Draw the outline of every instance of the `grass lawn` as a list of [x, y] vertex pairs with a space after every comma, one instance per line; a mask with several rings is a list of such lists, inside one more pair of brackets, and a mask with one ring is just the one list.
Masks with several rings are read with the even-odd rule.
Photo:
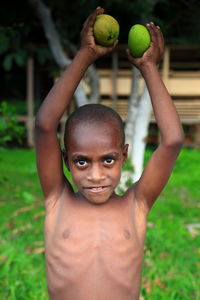
[[[184, 149], [181, 154], [168, 184], [154, 206], [149, 216], [145, 249], [141, 295], [146, 300], [200, 300], [200, 227], [200, 190], [199, 186], [200, 174], [200, 150]], [[43, 231], [44, 211], [42, 197], [36, 171], [34, 151], [21, 149], [8, 150], [0, 149], [0, 300], [47, 300], [43, 244]], [[146, 161], [151, 153], [147, 150], [146, 155]]]

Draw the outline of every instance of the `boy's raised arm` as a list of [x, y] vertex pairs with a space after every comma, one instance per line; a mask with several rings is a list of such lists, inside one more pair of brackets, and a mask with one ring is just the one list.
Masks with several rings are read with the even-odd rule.
[[[113, 50], [117, 43], [117, 42], [111, 47], [103, 47], [95, 44], [92, 28], [97, 15], [103, 13], [105, 9], [97, 8], [88, 18], [84, 24], [81, 34], [81, 45], [80, 49], [73, 60], [71, 64], [52, 88], [40, 108], [36, 116], [35, 129], [35, 140], [36, 146], [37, 166], [40, 180], [45, 198], [52, 196], [58, 196], [62, 191], [66, 184], [66, 180], [63, 173], [62, 162], [62, 155], [59, 143], [57, 137], [57, 128], [60, 120], [64, 112], [69, 105], [76, 88], [90, 64], [103, 55]], [[69, 182], [68, 187], [70, 188]]]
[[152, 43], [149, 49], [145, 53], [142, 58], [134, 59], [128, 51], [128, 58], [135, 66], [139, 68], [148, 88], [152, 103], [156, 121], [161, 135], [161, 142], [157, 149], [153, 154], [147, 164], [140, 179], [134, 185], [135, 196], [145, 209], [146, 213], [147, 213], [164, 187], [173, 169], [174, 164], [182, 146], [183, 140], [183, 133], [179, 118], [171, 98], [161, 79], [157, 66], [163, 54], [164, 48], [164, 40], [160, 28], [151, 23], [147, 25], [151, 35]]

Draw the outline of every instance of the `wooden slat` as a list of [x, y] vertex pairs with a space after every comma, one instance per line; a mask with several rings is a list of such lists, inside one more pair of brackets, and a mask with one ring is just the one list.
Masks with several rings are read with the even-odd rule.
[[[179, 96], [180, 97], [192, 97], [196, 96], [200, 97], [200, 72], [186, 72], [180, 71], [182, 72], [172, 72], [168, 79], [166, 78], [166, 74], [163, 74], [164, 80], [168, 90], [171, 95], [175, 97]], [[116, 92], [117, 96], [123, 96], [127, 97], [130, 95], [131, 87], [131, 70], [121, 70], [117, 72], [116, 87], [117, 91]], [[107, 69], [103, 69], [98, 71], [100, 78], [100, 96], [107, 96], [112, 97], [113, 92], [112, 83], [112, 70]], [[139, 82], [139, 89], [138, 93], [141, 95], [144, 83], [142, 77]], [[84, 86], [87, 94], [90, 92], [88, 87]]]
[[[168, 78], [166, 78], [166, 74], [164, 76], [169, 93], [174, 97], [184, 97], [184, 99], [174, 100], [178, 113], [183, 123], [200, 123], [200, 71], [191, 71], [171, 72], [171, 71], [167, 73]], [[130, 95], [131, 85], [131, 70], [119, 70], [117, 80], [117, 95], [125, 99], [117, 101], [117, 111], [125, 121], [126, 117], [128, 108], [128, 100]], [[103, 69], [98, 71], [100, 78], [100, 93], [104, 100], [100, 102], [104, 104], [112, 107], [110, 100], [112, 93], [112, 84], [111, 80], [112, 76], [112, 70]], [[144, 82], [142, 78], [140, 80], [139, 94], [141, 94], [143, 89]], [[196, 99], [192, 99], [195, 97]], [[153, 122], [153, 116], [152, 119]]]
[[172, 78], [198, 78], [200, 81], [200, 71], [172, 71], [170, 70], [169, 72], [169, 76]]
[[200, 96], [200, 78], [194, 78], [188, 77], [190, 78], [169, 78], [167, 82], [166, 81], [166, 86], [169, 92], [172, 96], [177, 96], [181, 97], [182, 96], [186, 97], [187, 96], [189, 97]]
[[[116, 85], [116, 92], [117, 96], [120, 96], [129, 97], [131, 89], [131, 70], [118, 70], [117, 74]], [[108, 70], [104, 69], [98, 71], [100, 78], [100, 95], [103, 96], [107, 96], [112, 97], [112, 70]], [[141, 78], [139, 82], [139, 89], [138, 93], [141, 94], [142, 92], [143, 87], [144, 83], [143, 79]]]
[[[174, 103], [176, 107], [178, 113], [182, 122], [182, 123], [189, 124], [193, 124], [200, 123], [200, 100], [193, 100], [189, 101], [189, 100], [182, 101], [176, 100]], [[122, 100], [118, 100], [117, 105], [117, 111], [125, 122], [127, 114], [128, 108], [128, 101], [129, 100], [126, 99]], [[105, 99], [100, 101], [102, 102], [101, 103], [110, 107], [112, 107], [112, 103], [110, 99]], [[156, 122], [152, 114], [152, 117], [151, 122]]]

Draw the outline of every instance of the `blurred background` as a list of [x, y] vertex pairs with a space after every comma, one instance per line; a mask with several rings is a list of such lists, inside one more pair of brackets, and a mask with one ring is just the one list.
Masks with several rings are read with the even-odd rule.
[[165, 51], [163, 59], [159, 67], [161, 75], [176, 105], [185, 133], [184, 146], [168, 184], [155, 205], [149, 217], [141, 294], [141, 299], [154, 300], [160, 299], [175, 300], [200, 300], [200, 231], [199, 208], [200, 190], [199, 186], [200, 170], [200, 54], [200, 0], [134, 0], [96, 1], [38, 0], [8, 1], [2, 0], [0, 12], [0, 269], [0, 299], [47, 299], [44, 260], [43, 229], [44, 212], [41, 193], [35, 165], [34, 140], [34, 117], [44, 98], [64, 68], [68, 66], [79, 48], [80, 34], [84, 21], [97, 6], [105, 7], [107, 13], [116, 18], [120, 25], [119, 44], [114, 52], [97, 61], [91, 66], [80, 84], [83, 96], [81, 99], [75, 95], [70, 107], [63, 116], [58, 129], [58, 136], [62, 142], [65, 121], [69, 113], [84, 103], [98, 102], [113, 107], [121, 116], [124, 122], [127, 138], [130, 145], [130, 158], [124, 170], [122, 183], [119, 188], [119, 192], [123, 192], [133, 179], [138, 179], [144, 165], [159, 142], [159, 134], [144, 83], [139, 73], [131, 66], [126, 57], [128, 33], [133, 24], [145, 24], [152, 21], [161, 28], [165, 39]]

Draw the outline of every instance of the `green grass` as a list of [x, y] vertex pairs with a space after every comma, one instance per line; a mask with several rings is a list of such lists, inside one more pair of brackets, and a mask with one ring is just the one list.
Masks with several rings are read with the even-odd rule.
[[0, 300], [31, 299], [48, 299], [46, 295], [46, 287], [44, 263], [44, 254], [35, 254], [34, 252], [43, 247], [43, 224], [44, 212], [42, 200], [42, 195], [40, 189], [36, 171], [34, 152], [29, 150], [0, 150], [0, 241]]
[[[187, 224], [200, 224], [200, 191], [199, 186], [200, 170], [199, 166], [200, 154], [199, 150], [188, 150], [184, 149], [178, 160], [173, 173], [167, 186], [155, 204], [149, 216], [146, 240], [141, 293], [145, 300], [200, 300], [200, 230], [195, 229], [191, 233], [187, 228]], [[43, 246], [43, 230], [44, 212], [42, 196], [36, 171], [34, 151], [21, 149], [6, 150], [0, 149], [0, 300], [22, 300], [33, 299], [47, 300]], [[151, 153], [147, 150], [146, 155], [146, 161]]]

